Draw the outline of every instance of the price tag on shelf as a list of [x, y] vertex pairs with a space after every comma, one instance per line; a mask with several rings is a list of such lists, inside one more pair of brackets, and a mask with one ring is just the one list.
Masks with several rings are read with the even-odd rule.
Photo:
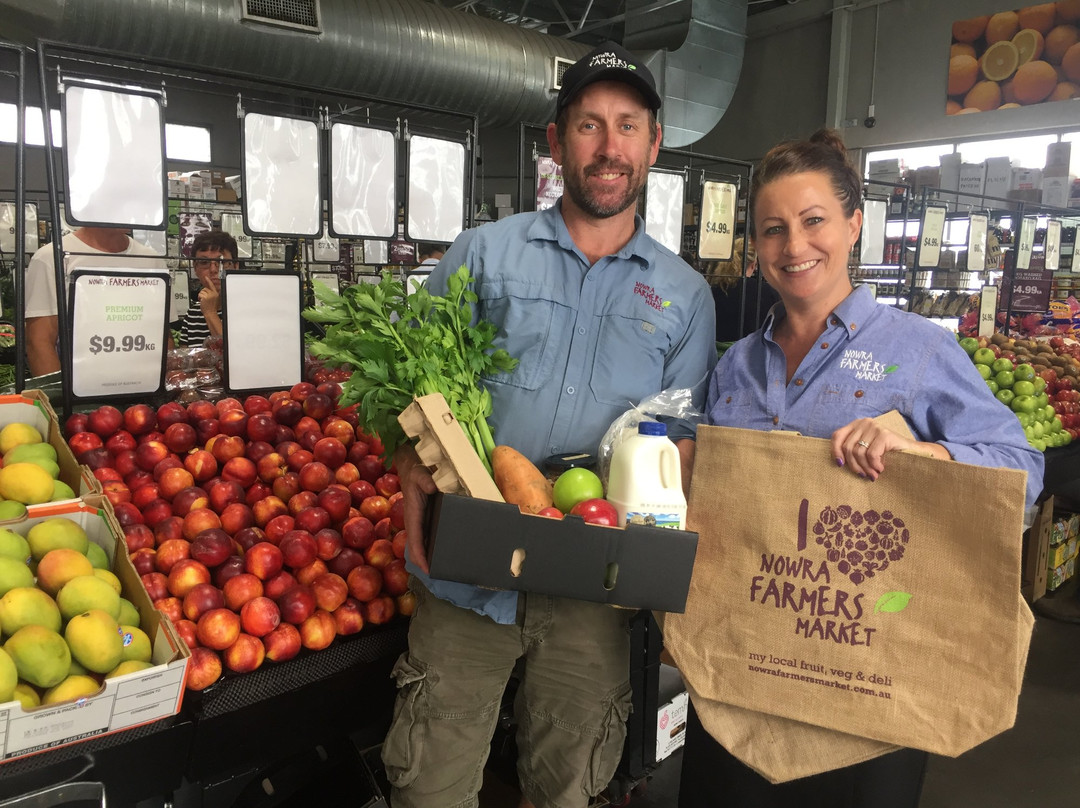
[[1059, 270], [1060, 260], [1061, 221], [1052, 219], [1047, 222], [1046, 232], [1044, 242], [1044, 254], [1045, 268], [1049, 270]]
[[1011, 309], [1015, 312], [1045, 312], [1049, 306], [1053, 282], [1053, 272], [1049, 270], [1031, 269], [1019, 269], [1015, 271], [1011, 288], [1005, 286], [1011, 295]]
[[988, 215], [972, 213], [969, 218], [967, 252], [967, 269], [971, 271], [982, 271], [986, 266], [986, 252], [988, 221]]
[[934, 268], [938, 266], [943, 239], [946, 210], [945, 206], [936, 206], [928, 205], [924, 210], [923, 217], [920, 229], [917, 266], [921, 268]]
[[860, 263], [865, 264], [874, 264], [879, 265], [885, 263], [885, 235], [888, 204], [885, 200], [866, 199], [863, 204], [863, 220], [860, 241]]
[[167, 349], [166, 325], [169, 308], [169, 276], [165, 273], [138, 273], [94, 269], [90, 271], [76, 270], [72, 275], [72, 393], [80, 398], [153, 393], [162, 390]]
[[1033, 251], [1034, 239], [1036, 227], [1036, 217], [1024, 217], [1021, 224], [1020, 233], [1017, 250], [1016, 263], [1016, 269], [1025, 270], [1030, 268], [1031, 259]]
[[701, 211], [698, 254], [701, 258], [711, 260], [731, 260], [733, 253], [733, 249], [737, 200], [737, 187], [731, 183], [708, 181], [704, 183]]
[[996, 324], [995, 320], [998, 300], [998, 287], [990, 284], [982, 287], [980, 294], [979, 319], [978, 330], [979, 336], [990, 337], [994, 334]]

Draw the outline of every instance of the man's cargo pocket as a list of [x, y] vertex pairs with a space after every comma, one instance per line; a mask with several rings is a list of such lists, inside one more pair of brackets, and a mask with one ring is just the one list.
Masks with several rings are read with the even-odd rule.
[[583, 786], [587, 794], [595, 796], [608, 786], [622, 757], [626, 734], [626, 723], [632, 709], [632, 687], [627, 683], [613, 694], [608, 702], [606, 712], [592, 751]]
[[423, 705], [426, 698], [425, 686], [426, 672], [414, 666], [408, 659], [407, 652], [399, 658], [392, 672], [398, 688], [392, 723], [382, 747], [382, 758], [389, 783], [398, 788], [407, 787], [414, 781], [419, 771], [422, 755], [424, 712]]

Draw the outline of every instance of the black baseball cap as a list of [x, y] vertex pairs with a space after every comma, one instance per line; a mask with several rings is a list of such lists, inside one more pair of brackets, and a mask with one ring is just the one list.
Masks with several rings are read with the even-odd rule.
[[647, 106], [655, 113], [661, 106], [661, 99], [656, 90], [654, 77], [642, 61], [615, 42], [609, 41], [602, 44], [580, 59], [565, 71], [562, 80], [562, 86], [557, 99], [556, 120], [581, 90], [594, 82], [602, 80], [623, 82], [637, 89], [643, 96]]

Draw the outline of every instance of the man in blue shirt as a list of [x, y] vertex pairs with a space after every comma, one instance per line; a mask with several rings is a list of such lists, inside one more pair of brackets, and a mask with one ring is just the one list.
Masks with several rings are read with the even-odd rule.
[[[497, 443], [510, 445], [539, 465], [547, 455], [570, 450], [594, 452], [610, 423], [642, 398], [665, 389], [692, 388], [696, 405], [702, 406], [707, 375], [715, 361], [715, 316], [705, 279], [647, 235], [634, 207], [659, 150], [661, 133], [655, 117], [661, 103], [649, 71], [620, 46], [606, 42], [567, 70], [547, 138], [554, 158], [563, 168], [566, 193], [556, 208], [515, 216], [460, 235], [432, 274], [429, 289], [444, 294], [447, 275], [464, 263], [475, 279], [478, 316], [497, 325], [496, 343], [520, 361], [513, 371], [485, 380], [494, 402], [491, 423]], [[474, 806], [506, 682], [520, 659], [524, 670], [516, 701], [522, 806], [582, 808], [609, 783], [621, 756], [630, 706], [628, 610], [549, 596], [489, 590], [429, 578], [423, 546], [422, 511], [435, 485], [410, 448], [396, 456], [405, 496], [408, 560], [419, 602], [410, 627], [410, 648], [394, 668], [399, 690], [394, 722], [382, 750], [395, 808]], [[678, 423], [670, 430], [688, 472], [693, 456], [692, 429]]]

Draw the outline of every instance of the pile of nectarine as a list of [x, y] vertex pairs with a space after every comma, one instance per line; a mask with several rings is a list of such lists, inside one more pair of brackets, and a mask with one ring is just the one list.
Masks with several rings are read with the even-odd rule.
[[340, 385], [303, 383], [265, 396], [165, 404], [157, 409], [138, 403], [122, 411], [109, 405], [68, 418], [65, 427], [67, 439], [78, 461], [87, 465], [100, 481], [125, 535], [128, 553], [154, 605], [172, 620], [192, 651], [187, 687], [199, 691], [217, 680], [224, 669], [239, 673], [254, 670], [266, 659], [278, 662], [294, 657], [304, 648], [319, 651], [335, 639], [413, 612], [404, 561], [403, 507], [397, 474], [381, 461], [382, 443], [359, 424], [354, 408], [337, 408]]

